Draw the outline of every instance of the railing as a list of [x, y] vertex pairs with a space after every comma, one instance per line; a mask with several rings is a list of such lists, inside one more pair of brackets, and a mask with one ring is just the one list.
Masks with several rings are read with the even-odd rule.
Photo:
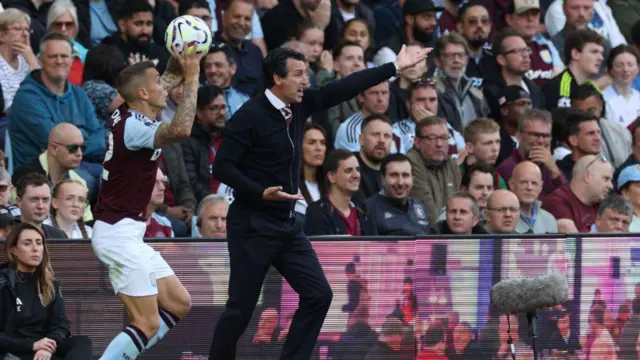
[[[377, 332], [387, 316], [394, 313], [405, 317], [418, 334], [437, 323], [467, 322], [483, 354], [477, 359], [492, 359], [506, 339], [506, 318], [490, 312], [489, 293], [491, 286], [502, 278], [535, 275], [554, 270], [568, 274], [571, 300], [563, 306], [569, 311], [570, 334], [581, 342], [583, 348], [578, 355], [591, 351], [590, 359], [598, 359], [603, 342], [592, 343], [594, 323], [589, 321], [596, 289], [600, 290], [599, 298], [607, 305], [603, 327], [616, 338], [625, 316], [617, 323], [618, 308], [636, 298], [635, 284], [640, 282], [640, 236], [596, 235], [583, 236], [572, 238], [561, 236], [525, 236], [511, 237], [481, 236], [472, 238], [452, 237], [371, 237], [367, 238], [337, 237], [313, 239], [313, 244], [334, 292], [334, 298], [318, 342], [317, 357], [324, 359], [340, 359], [339, 349], [348, 349], [354, 343], [339, 342], [340, 337], [354, 321], [364, 322]], [[226, 301], [229, 267], [226, 242], [222, 240], [192, 239], [149, 239], [149, 243], [162, 254], [192, 295], [193, 308], [190, 314], [156, 346], [144, 355], [144, 359], [179, 359], [184, 352], [207, 356], [214, 327]], [[126, 313], [111, 288], [107, 270], [96, 258], [89, 242], [84, 240], [51, 240], [49, 244], [53, 267], [62, 284], [68, 315], [73, 323], [73, 333], [91, 336], [95, 353], [100, 354], [112, 338], [127, 324]], [[277, 310], [280, 327], [284, 327], [297, 305], [297, 296], [273, 268], [268, 275], [254, 318], [238, 346], [245, 359], [277, 359], [279, 345], [251, 344], [260, 319], [257, 314], [268, 308]], [[538, 349], [547, 354], [555, 331], [559, 311], [540, 311]], [[518, 343], [518, 359], [529, 358], [526, 320], [513, 318], [511, 323]], [[350, 314], [342, 310], [348, 300], [347, 286], [350, 280], [366, 286], [354, 311]], [[411, 312], [402, 291], [414, 291], [418, 310]], [[407, 346], [409, 352], [422, 348], [429, 341], [419, 336], [411, 336], [418, 343]], [[355, 265], [358, 277], [348, 280], [344, 270], [349, 262]], [[631, 345], [620, 343], [617, 351], [628, 351]]]

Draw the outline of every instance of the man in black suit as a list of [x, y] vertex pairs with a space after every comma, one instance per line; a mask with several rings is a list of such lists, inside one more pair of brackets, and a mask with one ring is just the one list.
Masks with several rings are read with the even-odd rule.
[[264, 60], [264, 79], [267, 89], [245, 103], [228, 122], [213, 165], [213, 176], [235, 190], [235, 199], [228, 212], [227, 222], [230, 263], [229, 299], [217, 325], [210, 352], [210, 359], [235, 359], [237, 341], [247, 327], [258, 299], [267, 270], [273, 265], [300, 296], [299, 308], [295, 314], [282, 350], [281, 359], [309, 359], [311, 355], [333, 296], [331, 289], [309, 240], [302, 230], [304, 221], [294, 213], [295, 201], [303, 198], [298, 191], [299, 172], [301, 159], [302, 139], [307, 118], [317, 111], [329, 108], [354, 97], [368, 88], [385, 81], [426, 58], [431, 48], [408, 54], [403, 47], [399, 53], [396, 62], [358, 72], [320, 88], [310, 89], [304, 55], [291, 50], [279, 48], [270, 52]]

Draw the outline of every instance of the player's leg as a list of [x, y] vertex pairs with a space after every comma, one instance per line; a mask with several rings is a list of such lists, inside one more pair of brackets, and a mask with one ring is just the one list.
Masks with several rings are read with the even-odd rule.
[[187, 315], [191, 308], [191, 296], [170, 267], [158, 252], [156, 251], [152, 261], [155, 273], [158, 278], [158, 301], [160, 320], [159, 328], [154, 337], [150, 339], [146, 349], [150, 348], [166, 335], [166, 333], [170, 330], [183, 318]]
[[114, 360], [129, 359], [134, 360], [148, 347], [149, 340], [153, 338], [160, 326], [160, 318], [158, 308], [157, 295], [139, 296], [132, 296], [119, 293], [118, 295], [128, 312], [131, 323], [120, 333], [112, 340], [105, 350], [101, 358], [103, 360]]
[[274, 262], [275, 267], [298, 294], [300, 298], [299, 307], [295, 313], [288, 332], [282, 351], [281, 359], [307, 359], [311, 358], [313, 350], [333, 297], [333, 293], [310, 241], [301, 231], [290, 244], [289, 242]]

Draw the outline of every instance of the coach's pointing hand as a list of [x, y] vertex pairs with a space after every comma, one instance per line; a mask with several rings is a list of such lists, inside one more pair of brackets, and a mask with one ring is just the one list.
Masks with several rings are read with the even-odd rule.
[[281, 186], [274, 187], [269, 187], [264, 190], [262, 198], [264, 200], [300, 200], [304, 199], [302, 195], [298, 194], [294, 195], [283, 192]]
[[407, 52], [405, 44], [403, 45], [400, 51], [397, 56], [396, 62], [401, 72], [402, 71], [415, 65], [421, 61], [424, 61], [433, 48], [426, 48], [415, 51]]

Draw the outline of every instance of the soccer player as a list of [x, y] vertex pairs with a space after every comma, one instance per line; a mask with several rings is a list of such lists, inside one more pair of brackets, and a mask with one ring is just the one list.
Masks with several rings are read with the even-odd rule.
[[[116, 80], [116, 88], [126, 102], [112, 114], [101, 186], [95, 211], [95, 222], [92, 243], [96, 256], [108, 267], [111, 284], [127, 310], [131, 323], [108, 345], [101, 359], [107, 360], [124, 359], [132, 360], [155, 344], [191, 309], [190, 295], [158, 252], [143, 242], [146, 225], [145, 215], [155, 182], [161, 148], [189, 137], [195, 116], [200, 62], [204, 54], [198, 54], [194, 51], [191, 55], [184, 54], [171, 58], [165, 72], [161, 77], [151, 61], [141, 62], [123, 69]], [[170, 125], [157, 120], [160, 112], [165, 108], [168, 92], [180, 82], [184, 77], [184, 96]]]

